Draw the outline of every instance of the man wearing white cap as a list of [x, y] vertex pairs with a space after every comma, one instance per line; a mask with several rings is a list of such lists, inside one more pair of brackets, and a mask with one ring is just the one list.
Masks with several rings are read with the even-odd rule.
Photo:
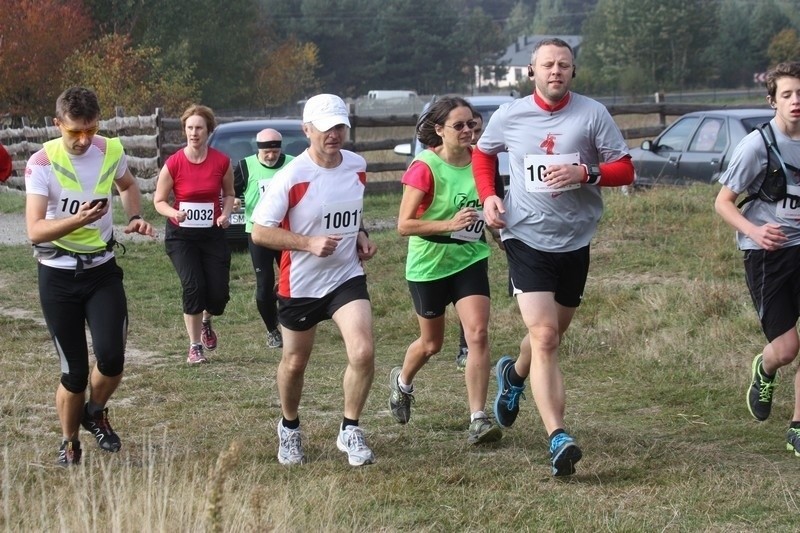
[[362, 261], [370, 259], [377, 251], [362, 222], [363, 198], [366, 176], [366, 161], [360, 156], [342, 148], [350, 125], [347, 106], [337, 95], [320, 94], [308, 99], [303, 112], [304, 131], [311, 142], [309, 148], [276, 174], [253, 214], [252, 240], [258, 245], [285, 251], [281, 258], [278, 292], [278, 318], [283, 330], [283, 351], [277, 378], [282, 414], [277, 428], [279, 439], [278, 461], [286, 466], [304, 462], [299, 422], [299, 406], [304, 380], [304, 373], [313, 347], [317, 323], [333, 318], [344, 340], [348, 364], [344, 376], [344, 416], [337, 440], [337, 448], [347, 454], [350, 465], [359, 466], [374, 463], [374, 455], [367, 445], [358, 421], [367, 399], [374, 375], [374, 346], [372, 330], [372, 312]]

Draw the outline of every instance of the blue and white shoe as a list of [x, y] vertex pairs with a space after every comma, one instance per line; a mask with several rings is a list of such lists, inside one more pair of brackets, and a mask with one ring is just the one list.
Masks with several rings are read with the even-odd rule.
[[582, 457], [582, 452], [570, 435], [566, 433], [560, 433], [551, 440], [549, 449], [551, 456], [552, 475], [557, 477], [573, 475], [575, 472], [575, 465]]
[[493, 407], [495, 419], [500, 427], [505, 428], [511, 427], [515, 421], [519, 412], [519, 399], [525, 397], [524, 392], [524, 386], [515, 386], [510, 384], [507, 376], [509, 368], [516, 362], [510, 357], [505, 354], [496, 364], [496, 377], [498, 385], [497, 393]]

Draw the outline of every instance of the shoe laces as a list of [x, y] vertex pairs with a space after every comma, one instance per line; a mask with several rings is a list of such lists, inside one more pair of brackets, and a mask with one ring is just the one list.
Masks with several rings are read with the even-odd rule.
[[504, 395], [506, 402], [507, 407], [509, 410], [513, 410], [518, 407], [518, 405], [520, 398], [525, 398], [524, 387], [520, 386], [509, 385], [504, 391]]
[[107, 414], [107, 409], [103, 409], [98, 417], [92, 419], [93, 424], [101, 431], [104, 433], [113, 433]]
[[282, 439], [282, 446], [287, 450], [290, 455], [301, 455], [301, 440], [299, 431], [285, 431], [284, 434], [285, 438]]
[[550, 448], [551, 454], [557, 450], [564, 445], [569, 443], [574, 442], [574, 439], [566, 433], [560, 433], [553, 438], [550, 444]]
[[763, 376], [759, 375], [759, 401], [767, 403], [771, 401], [773, 394], [773, 390], [775, 386], [775, 381], [766, 380]]
[[788, 440], [792, 442], [792, 443], [797, 440], [800, 439], [800, 428], [789, 428], [788, 430], [787, 437], [788, 435]]
[[345, 430], [346, 435], [346, 442], [348, 449], [355, 451], [359, 451], [367, 448], [364, 435], [362, 430], [358, 427], [353, 427], [349, 430]]

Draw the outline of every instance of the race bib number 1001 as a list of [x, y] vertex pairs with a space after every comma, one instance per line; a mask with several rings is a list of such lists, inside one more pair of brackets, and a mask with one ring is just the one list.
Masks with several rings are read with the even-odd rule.
[[327, 204], [323, 205], [322, 228], [324, 234], [329, 235], [333, 234], [338, 235], [345, 236], [357, 234], [359, 229], [362, 215], [363, 203], [362, 199]]
[[551, 165], [568, 164], [580, 164], [579, 153], [571, 154], [545, 155], [537, 155], [529, 154], [525, 155], [524, 159], [525, 183], [526, 191], [533, 193], [549, 193], [560, 192], [580, 188], [580, 184], [571, 184], [557, 189], [549, 187], [544, 181], [544, 173], [547, 167]]

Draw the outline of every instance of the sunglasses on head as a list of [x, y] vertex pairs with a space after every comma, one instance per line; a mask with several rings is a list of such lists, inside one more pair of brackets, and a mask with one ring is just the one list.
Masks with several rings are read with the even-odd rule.
[[451, 125], [445, 124], [444, 126], [450, 127], [457, 131], [462, 131], [465, 127], [470, 130], [473, 130], [477, 125], [477, 121], [474, 120], [470, 120], [465, 122], [457, 122]]

